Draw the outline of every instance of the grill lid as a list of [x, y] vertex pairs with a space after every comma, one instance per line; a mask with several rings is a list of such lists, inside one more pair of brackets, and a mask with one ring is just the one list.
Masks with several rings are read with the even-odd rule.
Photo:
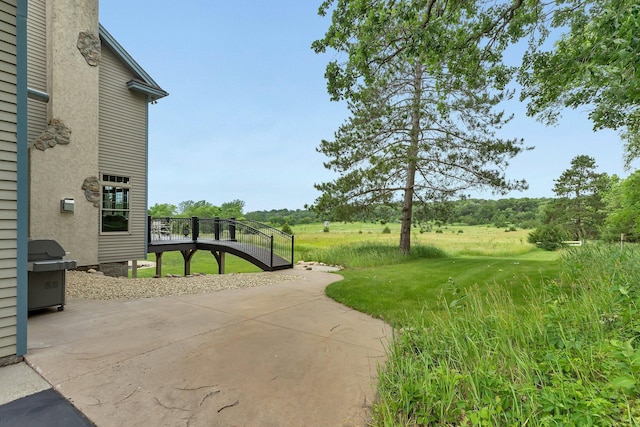
[[66, 254], [64, 250], [57, 241], [49, 239], [36, 239], [28, 241], [28, 262], [47, 260], [62, 259]]

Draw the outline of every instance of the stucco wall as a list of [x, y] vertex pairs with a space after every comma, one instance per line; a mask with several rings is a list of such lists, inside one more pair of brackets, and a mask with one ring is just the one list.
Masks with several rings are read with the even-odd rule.
[[[49, 238], [57, 240], [69, 254], [69, 258], [78, 260], [78, 265], [97, 265], [98, 253], [97, 233], [99, 217], [98, 208], [86, 199], [81, 187], [85, 178], [98, 175], [98, 119], [99, 97], [99, 67], [89, 65], [77, 48], [79, 32], [88, 32], [98, 35], [98, 2], [94, 0], [48, 0], [46, 4], [47, 10], [47, 61], [49, 65], [47, 76], [47, 90], [50, 96], [48, 107], [48, 118], [60, 119], [71, 131], [71, 142], [67, 145], [57, 145], [43, 151], [32, 148], [30, 152], [30, 238]], [[75, 210], [73, 214], [60, 212], [60, 199], [71, 198], [75, 200]]]

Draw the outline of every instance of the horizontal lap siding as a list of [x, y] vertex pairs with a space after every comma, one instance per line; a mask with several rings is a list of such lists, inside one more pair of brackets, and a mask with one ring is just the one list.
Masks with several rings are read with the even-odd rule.
[[109, 49], [103, 47], [100, 69], [100, 84], [99, 165], [100, 173], [127, 176], [131, 178], [130, 234], [102, 234], [99, 238], [99, 263], [105, 263], [144, 258], [146, 238], [146, 206], [147, 176], [146, 172], [147, 156], [147, 104], [145, 96], [129, 90], [126, 84], [134, 77]]
[[16, 322], [17, 310], [16, 306], [17, 290], [17, 231], [17, 147], [16, 134], [17, 130], [16, 81], [16, 7], [15, 2], [0, 1], [0, 358], [16, 355]]
[[[27, 24], [28, 38], [27, 60], [28, 66], [28, 87], [45, 92], [47, 91], [47, 84], [46, 75], [47, 71], [46, 48], [46, 9], [45, 0], [29, 0]], [[47, 104], [43, 102], [29, 99], [28, 102], [28, 139], [29, 143], [33, 143], [45, 129], [47, 124]]]

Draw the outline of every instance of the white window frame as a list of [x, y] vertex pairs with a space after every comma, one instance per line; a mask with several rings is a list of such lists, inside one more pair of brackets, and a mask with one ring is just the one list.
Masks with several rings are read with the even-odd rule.
[[[132, 190], [131, 179], [129, 176], [118, 175], [106, 173], [101, 173], [100, 188], [101, 188], [100, 207], [100, 234], [108, 235], [123, 234], [130, 234], [131, 230], [131, 194]], [[115, 214], [124, 214], [127, 226], [125, 230], [104, 230], [104, 218], [108, 212]], [[105, 191], [108, 186], [118, 199], [118, 194], [122, 194], [123, 199], [120, 206], [105, 206]]]

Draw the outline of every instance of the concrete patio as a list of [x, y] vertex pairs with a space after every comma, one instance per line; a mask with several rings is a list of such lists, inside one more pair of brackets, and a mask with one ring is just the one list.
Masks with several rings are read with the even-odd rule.
[[337, 303], [324, 295], [325, 286], [340, 279], [338, 275], [318, 271], [288, 270], [287, 274], [299, 276], [296, 280], [255, 288], [224, 291], [207, 294], [120, 301], [69, 300], [63, 312], [50, 311], [29, 317], [29, 350], [26, 359], [29, 364], [98, 426], [146, 425], [167, 426], [363, 426], [369, 421], [371, 403], [375, 398], [375, 384], [378, 365], [384, 362], [384, 348], [391, 335], [391, 328], [385, 323]]

